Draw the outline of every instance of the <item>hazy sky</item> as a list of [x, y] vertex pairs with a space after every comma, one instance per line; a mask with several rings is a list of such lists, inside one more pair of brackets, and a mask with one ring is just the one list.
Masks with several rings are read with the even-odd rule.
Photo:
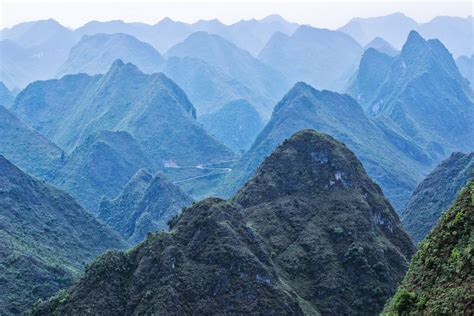
[[395, 12], [402, 12], [420, 22], [425, 22], [438, 15], [458, 16], [465, 17], [473, 14], [473, 5], [471, 1], [402, 1], [353, 1], [349, 0], [341, 1], [320, 1], [316, 0], [303, 2], [293, 1], [238, 1], [188, 1], [128, 0], [17, 0], [0, 0], [0, 28], [9, 27], [20, 22], [43, 19], [53, 18], [66, 26], [76, 28], [91, 20], [98, 20], [103, 21], [119, 19], [129, 22], [138, 21], [153, 24], [166, 17], [185, 22], [194, 22], [200, 19], [210, 19], [217, 18], [227, 24], [233, 23], [242, 19], [261, 18], [274, 13], [280, 14], [288, 20], [304, 24], [310, 24], [317, 27], [336, 28], [341, 26], [355, 16], [365, 17], [385, 15]]

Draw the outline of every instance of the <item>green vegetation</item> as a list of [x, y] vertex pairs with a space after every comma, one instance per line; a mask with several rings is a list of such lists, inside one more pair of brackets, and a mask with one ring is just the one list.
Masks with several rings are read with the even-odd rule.
[[209, 198], [184, 209], [181, 214], [169, 220], [170, 231], [148, 234], [147, 239], [127, 252], [112, 251], [99, 257], [87, 267], [85, 275], [64, 294], [33, 307], [31, 315], [98, 314], [106, 312], [114, 315], [167, 313], [179, 314], [261, 314], [301, 315], [338, 314], [373, 315], [379, 312], [402, 278], [415, 249], [400, 223], [393, 209], [384, 197], [380, 188], [370, 180], [361, 164], [348, 148], [329, 136], [306, 130], [296, 134], [276, 149], [263, 163], [255, 176], [230, 200]]
[[83, 209], [67, 194], [27, 175], [0, 155], [0, 220], [1, 224], [0, 235], [0, 315], [19, 315], [39, 299], [45, 299], [61, 289], [71, 285], [74, 278], [81, 273], [85, 263], [107, 249], [116, 248], [123, 248], [127, 245], [118, 235]]
[[395, 296], [386, 304], [384, 314], [392, 315], [471, 315], [474, 311], [474, 293], [472, 287], [474, 283], [473, 265], [474, 251], [474, 181], [471, 180], [458, 196], [456, 200], [451, 207], [440, 219], [435, 227], [421, 243], [418, 251], [413, 258], [410, 267]]

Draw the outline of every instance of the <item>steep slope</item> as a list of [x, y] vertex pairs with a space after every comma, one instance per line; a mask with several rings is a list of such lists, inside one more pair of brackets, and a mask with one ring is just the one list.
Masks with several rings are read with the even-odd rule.
[[106, 73], [115, 60], [120, 59], [126, 62], [130, 62], [136, 65], [142, 71], [146, 73], [158, 72], [162, 66], [163, 60], [162, 56], [150, 45], [140, 41], [129, 35], [119, 33], [117, 34], [97, 34], [90, 36], [84, 36], [70, 51], [68, 58], [60, 68], [57, 75], [60, 77], [66, 74], [86, 73], [92, 75], [102, 73]]
[[437, 40], [424, 40], [418, 33], [411, 31], [399, 56], [395, 59], [387, 76], [380, 87], [369, 110], [370, 114], [378, 119], [383, 124], [398, 131], [424, 148], [437, 162], [453, 151], [470, 151], [474, 149], [474, 112], [473, 95], [467, 81], [461, 76], [449, 51]]
[[420, 242], [430, 231], [436, 224], [438, 220], [453, 202], [458, 194], [466, 185], [473, 175], [474, 169], [474, 153], [466, 154], [458, 152], [452, 154], [449, 158], [441, 162], [418, 186], [411, 197], [406, 207], [401, 211], [400, 216], [404, 226], [414, 242]]
[[291, 79], [292, 83], [299, 81], [304, 81], [320, 89], [338, 90], [344, 87], [349, 77], [356, 69], [362, 53], [362, 47], [353, 39], [349, 36], [341, 32], [324, 29], [319, 29], [308, 26], [301, 26], [290, 36], [280, 33], [275, 33], [259, 54], [259, 59], [275, 68]]
[[135, 139], [129, 134], [123, 131], [118, 132], [100, 131], [90, 136], [72, 152], [70, 156], [65, 159], [64, 166], [57, 170], [50, 181], [64, 189], [73, 195], [81, 205], [93, 212], [97, 211], [99, 201], [102, 196], [114, 197], [118, 195], [129, 180], [139, 169], [144, 168], [154, 170], [154, 164], [149, 160], [141, 147]]
[[225, 104], [238, 99], [245, 99], [252, 103], [259, 104], [264, 104], [269, 101], [260, 96], [253, 90], [237, 80], [222, 70], [200, 59], [188, 57], [181, 58], [175, 57], [169, 57], [166, 61], [163, 67], [163, 73], [174, 81], [185, 91], [191, 102], [195, 106], [198, 117], [214, 112], [220, 108]]
[[225, 190], [224, 195], [230, 196], [249, 179], [263, 159], [270, 154], [275, 147], [300, 129], [311, 128], [328, 134], [343, 142], [358, 155], [368, 172], [382, 187], [392, 204], [399, 210], [405, 204], [416, 185], [420, 181], [431, 162], [421, 150], [394, 133], [388, 134], [366, 117], [362, 109], [355, 100], [348, 96], [328, 91], [319, 91], [303, 83], [297, 83], [277, 105], [269, 122], [257, 138], [255, 142], [225, 179], [221, 187]]
[[253, 91], [267, 102], [255, 104], [259, 112], [264, 117], [268, 117], [274, 104], [283, 94], [289, 87], [288, 81], [282, 74], [253, 57], [246, 51], [241, 49], [217, 35], [210, 34], [205, 32], [197, 32], [192, 34], [181, 43], [174, 46], [167, 51], [166, 56], [187, 57], [198, 58], [215, 67], [221, 70]]
[[[67, 76], [59, 80], [36, 82], [20, 93], [12, 109], [22, 119], [45, 135], [67, 151], [71, 151], [84, 141], [90, 135], [101, 130], [116, 131], [126, 131], [139, 143], [145, 153], [157, 167], [163, 167], [169, 159], [180, 165], [191, 165], [229, 159], [234, 156], [229, 149], [209, 135], [205, 131], [195, 120], [195, 109], [183, 91], [172, 81], [161, 73], [148, 75], [140, 72], [136, 66], [117, 60], [105, 75], [91, 77], [83, 74]], [[78, 85], [80, 89], [74, 89]]]
[[392, 45], [382, 38], [380, 37], [376, 37], [366, 45], [364, 47], [365, 51], [366, 50], [370, 48], [373, 48], [380, 52], [390, 56], [394, 56], [398, 55], [399, 51], [396, 50]]
[[27, 175], [4, 158], [0, 156], [0, 294], [0, 314], [5, 315], [18, 315], [39, 299], [44, 299], [61, 289], [72, 284], [73, 278], [79, 275], [87, 261], [110, 248], [122, 248], [126, 245], [117, 234], [98, 221], [83, 209], [67, 194]]
[[188, 206], [192, 203], [192, 199], [169, 181], [164, 175], [158, 174], [154, 176], [143, 170], [139, 170], [128, 183], [120, 194], [113, 200], [106, 198], [101, 201], [98, 213], [98, 217], [114, 229], [121, 234], [121, 236], [132, 244], [140, 242], [146, 239], [147, 234], [159, 230], [166, 230], [168, 221], [173, 217], [179, 214], [184, 206]]
[[354, 78], [352, 79], [346, 92], [356, 99], [364, 109], [366, 111], [368, 111], [370, 106], [377, 95], [378, 90], [384, 81], [390, 71], [394, 58], [374, 48], [369, 48], [364, 53], [362, 57], [357, 71]]
[[380, 311], [387, 297], [393, 293], [404, 274], [411, 256], [414, 252], [414, 247], [404, 231], [396, 214], [378, 186], [372, 182], [355, 156], [348, 148], [331, 137], [308, 130], [302, 130], [279, 146], [259, 167], [256, 174], [237, 194], [234, 201], [244, 207], [244, 215], [248, 225], [261, 236], [282, 278], [304, 299], [312, 304], [321, 314], [348, 315], [373, 315]]
[[463, 56], [458, 57], [455, 62], [460, 72], [463, 76], [465, 78], [469, 81], [471, 88], [473, 88], [474, 86], [474, 55], [471, 55], [471, 57]]
[[374, 315], [380, 310], [386, 298], [393, 292], [406, 269], [414, 248], [390, 205], [384, 198], [380, 188], [371, 181], [353, 154], [342, 144], [327, 136], [311, 131], [302, 131], [283, 144], [264, 162], [254, 178], [230, 202], [211, 197], [184, 210], [180, 216], [170, 222], [171, 232], [152, 235], [128, 253], [112, 252], [99, 258], [87, 268], [85, 276], [64, 294], [36, 307], [32, 315], [97, 313], [105, 311], [115, 314], [151, 314], [164, 310], [172, 314], [287, 314], [296, 315], [341, 314]]
[[41, 134], [27, 126], [12, 113], [0, 105], [0, 155], [3, 155], [13, 163], [30, 174], [43, 179], [49, 178], [54, 170], [63, 164], [64, 154], [62, 150]]
[[397, 49], [401, 48], [409, 32], [417, 28], [418, 24], [415, 20], [400, 13], [395, 13], [384, 16], [367, 18], [353, 18], [345, 25], [338, 30], [350, 35], [362, 45], [365, 45], [377, 37], [381, 37], [387, 41]]
[[0, 81], [0, 106], [2, 106], [6, 108], [8, 108], [13, 104], [14, 98], [14, 94], [6, 87], [4, 83]]
[[225, 105], [216, 112], [200, 117], [199, 120], [209, 132], [226, 145], [238, 153], [243, 152], [250, 148], [256, 137], [263, 127], [263, 123], [258, 113], [255, 109], [254, 106], [245, 100], [235, 100]]
[[440, 315], [444, 314], [455, 315], [471, 315], [474, 311], [473, 303], [474, 299], [472, 288], [474, 281], [474, 276], [472, 272], [472, 263], [474, 244], [474, 182], [470, 181], [458, 196], [456, 200], [448, 211], [441, 217], [436, 226], [421, 244], [410, 265], [408, 272], [394, 297], [386, 304], [385, 313], [391, 315]]

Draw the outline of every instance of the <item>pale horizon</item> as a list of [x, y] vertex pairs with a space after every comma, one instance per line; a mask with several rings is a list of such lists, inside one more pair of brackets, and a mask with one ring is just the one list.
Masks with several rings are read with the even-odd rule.
[[121, 20], [125, 22], [137, 22], [149, 24], [155, 24], [166, 17], [175, 21], [193, 23], [202, 20], [210, 20], [217, 19], [221, 22], [228, 25], [243, 20], [260, 19], [273, 14], [279, 15], [291, 22], [325, 28], [336, 29], [344, 25], [353, 18], [358, 17], [364, 18], [382, 16], [397, 13], [401, 13], [413, 19], [419, 23], [425, 23], [437, 16], [449, 16], [465, 18], [473, 15], [473, 4], [468, 1], [445, 2], [429, 1], [418, 1], [414, 2], [404, 1], [354, 1], [334, 2], [318, 1], [289, 3], [291, 2], [272, 2], [268, 1], [255, 3], [236, 3], [231, 1], [209, 2], [190, 1], [174, 3], [143, 0], [139, 2], [109, 0], [76, 2], [76, 0], [66, 1], [52, 0], [41, 4], [28, 0], [1, 0], [0, 29], [8, 28], [23, 22], [52, 19], [69, 28], [76, 29], [91, 21], [103, 21]]

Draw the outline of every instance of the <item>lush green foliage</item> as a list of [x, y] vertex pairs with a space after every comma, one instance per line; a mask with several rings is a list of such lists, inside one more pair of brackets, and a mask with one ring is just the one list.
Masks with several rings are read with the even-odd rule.
[[474, 251], [474, 183], [472, 180], [463, 190], [451, 207], [440, 219], [437, 225], [420, 245], [419, 250], [413, 258], [408, 272], [394, 297], [386, 304], [385, 315], [472, 315], [474, 308], [472, 304], [474, 300], [474, 295], [472, 288], [474, 281], [473, 267]]
[[2, 315], [16, 315], [21, 313], [37, 300], [47, 298], [60, 289], [70, 285], [75, 277], [79, 275], [86, 262], [107, 249], [126, 247], [125, 242], [115, 233], [84, 210], [67, 194], [27, 175], [13, 165], [0, 155], [0, 311]]
[[269, 314], [314, 315], [331, 313], [367, 315], [379, 312], [388, 296], [392, 294], [408, 265], [408, 261], [414, 250], [414, 246], [402, 229], [397, 216], [377, 185], [372, 182], [352, 152], [329, 136], [306, 130], [297, 134], [277, 148], [264, 162], [253, 179], [248, 182], [231, 201], [209, 198], [184, 209], [180, 216], [170, 219], [170, 232], [149, 234], [146, 240], [127, 252], [110, 252], [96, 259], [86, 270], [85, 276], [66, 292], [32, 308], [32, 315], [101, 313], [122, 314], [152, 314], [164, 311], [174, 314]]

